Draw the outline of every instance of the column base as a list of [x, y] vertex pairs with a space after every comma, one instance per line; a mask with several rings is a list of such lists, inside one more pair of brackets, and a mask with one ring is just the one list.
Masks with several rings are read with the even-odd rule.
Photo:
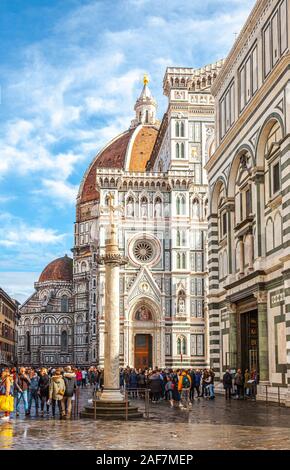
[[124, 395], [121, 394], [120, 389], [109, 389], [104, 388], [100, 398], [101, 401], [110, 401], [114, 402], [119, 401], [124, 401]]

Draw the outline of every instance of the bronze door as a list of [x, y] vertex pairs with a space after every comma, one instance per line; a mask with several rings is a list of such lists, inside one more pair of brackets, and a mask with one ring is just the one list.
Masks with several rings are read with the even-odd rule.
[[134, 353], [135, 358], [134, 362], [135, 364], [135, 368], [139, 369], [139, 368], [143, 369], [147, 367], [152, 367], [152, 339], [151, 335], [147, 334], [136, 334], [135, 337], [135, 355]]
[[249, 371], [253, 370], [258, 370], [258, 312], [255, 310], [241, 314], [240, 322], [241, 332], [240, 342], [241, 352], [240, 356], [241, 358], [241, 366], [243, 373], [247, 368]]

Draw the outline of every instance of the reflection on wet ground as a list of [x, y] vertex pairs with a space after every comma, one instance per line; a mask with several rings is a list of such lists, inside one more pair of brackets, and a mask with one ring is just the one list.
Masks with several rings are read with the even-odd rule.
[[[49, 418], [25, 418], [22, 413], [20, 417], [0, 424], [0, 449], [7, 449], [139, 449], [283, 449], [290, 449], [290, 409], [258, 403], [233, 400], [227, 403], [223, 397], [217, 397], [215, 401], [195, 400], [191, 411], [170, 408], [167, 402], [150, 406], [150, 419], [134, 421], [95, 421], [80, 419], [65, 421]], [[81, 394], [80, 410], [90, 397], [90, 390], [83, 390]], [[143, 409], [145, 404], [139, 399], [136, 403]]]

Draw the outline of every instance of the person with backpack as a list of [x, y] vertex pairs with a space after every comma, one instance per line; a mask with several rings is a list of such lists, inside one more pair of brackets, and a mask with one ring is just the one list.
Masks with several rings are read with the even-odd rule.
[[57, 403], [59, 411], [60, 419], [62, 418], [62, 407], [61, 403], [63, 399], [65, 391], [65, 383], [63, 378], [61, 374], [61, 369], [57, 367], [54, 374], [51, 379], [49, 387], [49, 401], [51, 401], [52, 405], [52, 414], [53, 418], [55, 417], [55, 413], [56, 403]]
[[65, 418], [69, 419], [71, 418], [72, 406], [72, 399], [74, 394], [77, 387], [76, 382], [76, 375], [72, 370], [71, 366], [68, 366], [64, 368], [64, 372], [63, 377], [65, 385], [65, 390], [63, 398], [63, 400], [61, 400], [62, 412], [62, 417]]
[[231, 399], [232, 381], [232, 376], [229, 369], [228, 368], [223, 376], [223, 385], [225, 392], [225, 399]]
[[180, 394], [181, 398], [181, 403], [180, 407], [183, 408], [187, 408], [190, 406], [190, 402], [189, 398], [191, 385], [191, 380], [190, 376], [187, 371], [183, 370], [182, 370], [179, 376], [178, 383], [178, 390]]

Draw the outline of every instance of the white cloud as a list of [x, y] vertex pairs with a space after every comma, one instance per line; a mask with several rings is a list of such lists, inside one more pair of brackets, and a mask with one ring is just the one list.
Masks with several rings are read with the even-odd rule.
[[0, 272], [0, 286], [12, 298], [17, 300], [22, 304], [34, 291], [34, 282], [38, 280], [40, 272], [11, 272]]
[[14, 246], [23, 246], [27, 243], [38, 244], [56, 244], [63, 240], [66, 235], [64, 234], [58, 234], [56, 230], [48, 229], [50, 228], [34, 227], [29, 227], [24, 223], [20, 222], [20, 224], [13, 229], [5, 231], [4, 238], [0, 238], [0, 244], [7, 247]]
[[50, 197], [55, 199], [60, 205], [67, 204], [71, 205], [75, 204], [78, 190], [78, 185], [71, 185], [61, 180], [52, 180], [44, 179], [42, 183], [43, 183], [43, 189], [39, 191], [44, 195], [50, 196]]
[[7, 247], [12, 247], [24, 250], [28, 247], [36, 248], [36, 245], [57, 245], [63, 242], [67, 236], [65, 233], [58, 233], [58, 231], [53, 229], [39, 226], [31, 226], [19, 217], [14, 216], [8, 212], [2, 212], [0, 215], [0, 224], [1, 228], [0, 237], [0, 245]]

